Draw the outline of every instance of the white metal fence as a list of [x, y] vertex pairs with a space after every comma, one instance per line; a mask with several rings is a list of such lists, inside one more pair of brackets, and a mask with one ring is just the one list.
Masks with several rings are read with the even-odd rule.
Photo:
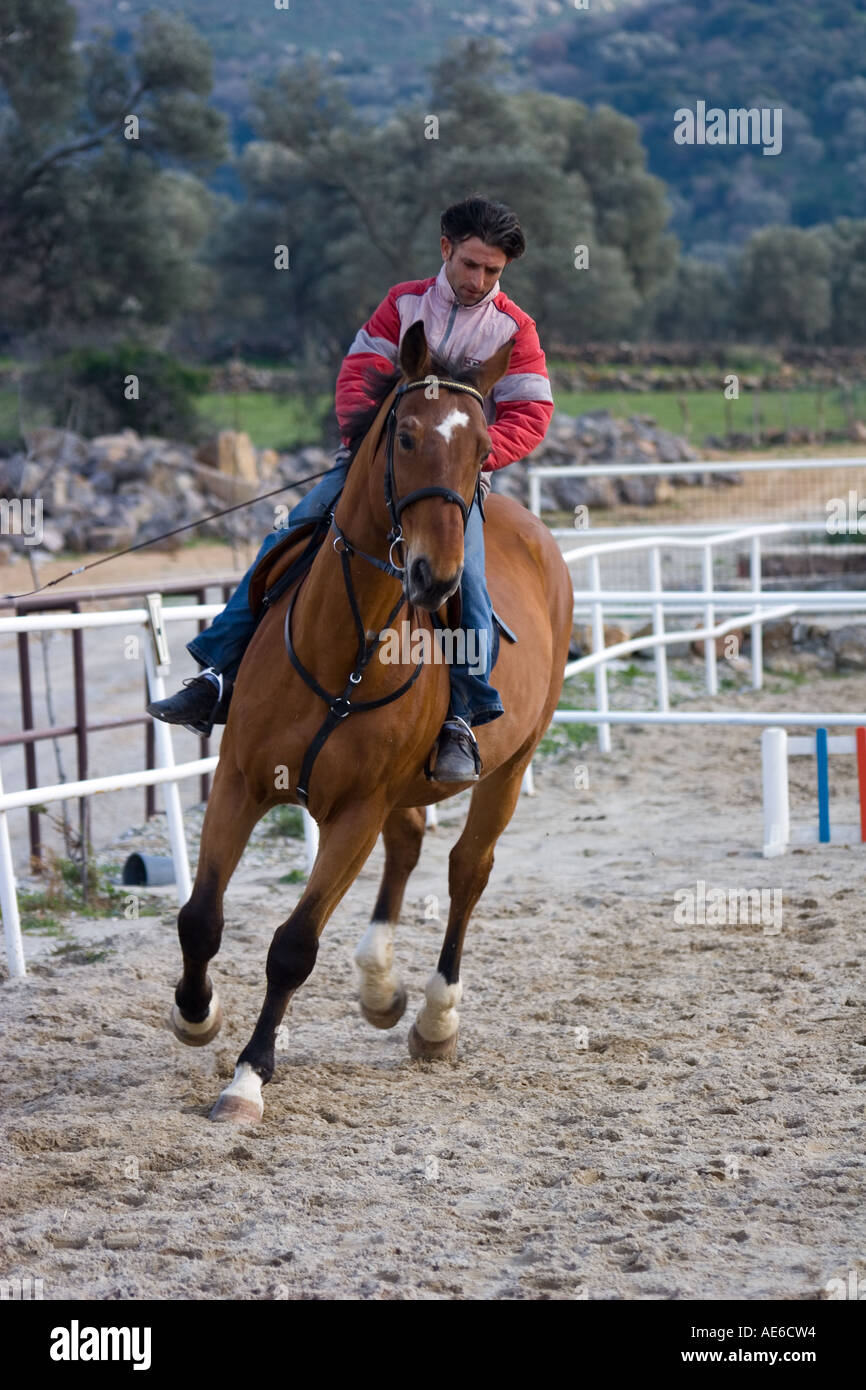
[[[769, 523], [702, 535], [655, 534], [581, 545], [565, 551], [563, 557], [567, 564], [586, 564], [589, 568], [588, 588], [574, 590], [574, 614], [591, 616], [592, 652], [566, 665], [566, 678], [588, 670], [595, 670], [596, 712], [556, 712], [555, 722], [597, 722], [600, 749], [609, 753], [611, 746], [610, 725], [615, 722], [647, 722], [644, 711], [624, 711], [615, 719], [605, 719], [609, 709], [607, 667], [610, 662], [639, 651], [654, 651], [658, 714], [671, 715], [665, 722], [686, 722], [684, 716], [670, 710], [667, 647], [685, 640], [704, 643], [705, 688], [712, 697], [718, 693], [717, 639], [735, 630], [750, 629], [752, 688], [763, 687], [763, 623], [802, 612], [847, 613], [866, 611], [863, 591], [831, 590], [775, 591], [762, 587], [762, 540], [777, 537], [793, 529], [784, 524]], [[646, 587], [635, 590], [609, 590], [602, 585], [600, 561], [604, 555], [618, 555], [647, 551], [648, 567]], [[702, 585], [701, 590], [665, 590], [662, 583], [662, 551], [673, 549], [700, 550]], [[720, 548], [745, 543], [749, 544], [750, 561], [749, 588], [719, 590], [714, 583], [714, 560]], [[622, 617], [650, 613], [653, 633], [607, 646], [604, 641], [604, 617]], [[666, 617], [671, 611], [679, 617], [691, 612], [702, 614], [702, 626], [693, 629], [666, 631]], [[734, 615], [717, 619], [717, 611]]]
[[[557, 711], [553, 721], [597, 723], [601, 751], [611, 750], [611, 726], [618, 723], [733, 724], [760, 726], [857, 726], [866, 722], [865, 714], [703, 712], [671, 710], [666, 647], [683, 640], [704, 641], [705, 686], [710, 696], [718, 693], [716, 638], [745, 627], [751, 631], [752, 686], [759, 690], [763, 683], [762, 624], [800, 612], [845, 613], [866, 611], [863, 591], [771, 591], [762, 586], [762, 541], [826, 526], [824, 522], [762, 523], [719, 530], [715, 524], [641, 535], [616, 533], [618, 538], [597, 542], [585, 531], [588, 542], [564, 551], [565, 562], [589, 566], [588, 588], [574, 590], [574, 614], [590, 614], [593, 651], [566, 666], [566, 678], [584, 671], [595, 670], [596, 709]], [[217, 756], [176, 765], [169, 725], [154, 721], [158, 768], [5, 793], [0, 775], [0, 895], [10, 972], [14, 977], [25, 974], [16, 885], [7, 818], [8, 811], [25, 806], [152, 784], [162, 784], [179, 906], [189, 898], [191, 884], [178, 781], [216, 768]], [[110, 627], [142, 628], [149, 699], [163, 700], [170, 659], [164, 623], [213, 618], [223, 604], [188, 604], [163, 608], [159, 593], [148, 594], [145, 607], [86, 614], [35, 614], [0, 619], [0, 634]], [[817, 467], [835, 460], [772, 460], [753, 463], [613, 466], [530, 469], [530, 487], [534, 511], [540, 511], [540, 481], [545, 476], [614, 476], [625, 472], [690, 473]], [[654, 651], [657, 709], [611, 711], [606, 666], [624, 656], [646, 649]], [[634, 591], [603, 588], [600, 563], [603, 556], [647, 553], [647, 585]], [[701, 558], [701, 589], [664, 589], [662, 553], [697, 549]], [[749, 547], [749, 588], [717, 588], [714, 564], [721, 549], [747, 542]], [[604, 647], [604, 618], [650, 613], [652, 633]], [[703, 615], [698, 629], [667, 631], [666, 619], [691, 612]], [[306, 813], [304, 817], [308, 862], [314, 859], [317, 846], [317, 826]], [[531, 767], [524, 781], [524, 790], [532, 791]], [[435, 823], [435, 809], [428, 809], [428, 823]]]

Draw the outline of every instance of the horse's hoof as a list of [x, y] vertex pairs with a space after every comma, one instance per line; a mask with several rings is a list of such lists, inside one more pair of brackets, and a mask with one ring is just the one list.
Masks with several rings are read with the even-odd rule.
[[407, 1004], [407, 991], [401, 984], [396, 991], [389, 1007], [383, 1011], [377, 1011], [370, 1008], [361, 1000], [359, 1001], [361, 1012], [366, 1021], [377, 1029], [386, 1030], [394, 1027], [404, 1014]]
[[411, 1058], [418, 1060], [442, 1060], [447, 1061], [456, 1059], [459, 1030], [455, 1031], [450, 1037], [439, 1041], [430, 1041], [424, 1038], [413, 1022], [408, 1035], [408, 1045]]
[[261, 1121], [263, 1113], [262, 1088], [262, 1077], [247, 1063], [239, 1063], [236, 1068], [233, 1080], [221, 1093], [210, 1114], [210, 1120], [240, 1125], [247, 1124], [257, 1124]]
[[263, 1113], [263, 1106], [261, 1102], [257, 1105], [254, 1101], [243, 1097], [230, 1095], [223, 1093], [218, 1099], [211, 1111], [209, 1117], [212, 1121], [229, 1123], [239, 1125], [260, 1123]]
[[223, 1015], [218, 995], [214, 992], [211, 999], [207, 1017], [199, 1023], [192, 1023], [184, 1019], [176, 1003], [173, 1004], [168, 1020], [168, 1026], [178, 1040], [189, 1046], [199, 1047], [209, 1044], [220, 1030], [223, 1020]]

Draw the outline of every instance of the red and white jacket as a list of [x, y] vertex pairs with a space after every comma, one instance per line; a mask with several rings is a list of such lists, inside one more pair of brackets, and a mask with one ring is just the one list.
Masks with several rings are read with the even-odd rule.
[[336, 383], [336, 414], [345, 441], [345, 425], [352, 412], [371, 403], [364, 389], [364, 372], [370, 365], [387, 374], [396, 367], [402, 335], [421, 318], [431, 351], [467, 367], [482, 363], [511, 338], [516, 339], [507, 373], [495, 384], [484, 405], [492, 449], [483, 471], [492, 471], [528, 455], [545, 436], [553, 413], [553, 401], [545, 360], [534, 321], [495, 286], [476, 305], [460, 306], [448, 281], [444, 263], [436, 277], [395, 285], [357, 334], [344, 359]]

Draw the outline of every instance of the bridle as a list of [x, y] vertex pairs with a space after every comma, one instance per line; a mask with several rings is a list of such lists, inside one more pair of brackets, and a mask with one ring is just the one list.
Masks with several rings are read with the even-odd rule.
[[432, 376], [422, 379], [404, 383], [398, 387], [385, 422], [386, 444], [386, 458], [384, 483], [385, 499], [393, 529], [389, 535], [392, 547], [403, 538], [399, 520], [406, 507], [425, 497], [440, 496], [459, 507], [463, 516], [464, 534], [468, 523], [469, 508], [460, 494], [451, 489], [438, 486], [431, 486], [417, 489], [402, 498], [395, 499], [394, 446], [397, 424], [397, 408], [402, 397], [414, 390], [431, 386], [442, 387], [453, 392], [471, 394], [483, 406], [483, 396], [478, 390], [470, 385]]
[[[433, 385], [474, 396], [483, 407], [483, 395], [470, 385], [432, 376], [418, 380], [402, 383], [397, 389], [385, 420], [385, 501], [391, 523], [388, 560], [384, 561], [359, 549], [350, 542], [334, 518], [335, 504], [325, 519], [336, 532], [333, 543], [335, 552], [340, 556], [345, 587], [358, 638], [358, 650], [353, 670], [341, 694], [335, 696], [323, 688], [299, 659], [292, 642], [291, 623], [294, 605], [303, 583], [303, 578], [295, 589], [287, 609], [284, 627], [285, 646], [293, 666], [308, 686], [328, 707], [327, 716], [305, 752], [295, 793], [303, 806], [307, 805], [310, 774], [317, 755], [334, 728], [351, 713], [381, 707], [401, 697], [415, 683], [424, 664], [422, 655], [409, 679], [387, 696], [363, 702], [350, 699], [382, 640], [382, 633], [368, 643], [351, 576], [350, 559], [354, 554], [367, 561], [389, 576], [402, 580], [405, 568], [393, 561], [394, 548], [404, 540], [399, 518], [409, 505], [426, 497], [439, 496], [460, 508], [465, 532], [471, 507], [457, 491], [440, 486], [421, 487], [400, 498], [395, 497], [394, 448], [399, 402], [408, 392]], [[385, 622], [384, 629], [389, 628], [406, 601], [406, 595], [402, 593]], [[476, 494], [481, 509], [480, 474]]]

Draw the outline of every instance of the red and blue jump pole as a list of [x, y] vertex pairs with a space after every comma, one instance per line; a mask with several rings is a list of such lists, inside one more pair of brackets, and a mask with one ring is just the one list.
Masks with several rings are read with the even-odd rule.
[[[817, 728], [815, 744], [816, 759], [819, 830], [819, 843], [831, 843], [829, 803], [828, 733], [826, 728]], [[857, 727], [855, 732], [861, 843], [866, 843], [866, 727]]]

